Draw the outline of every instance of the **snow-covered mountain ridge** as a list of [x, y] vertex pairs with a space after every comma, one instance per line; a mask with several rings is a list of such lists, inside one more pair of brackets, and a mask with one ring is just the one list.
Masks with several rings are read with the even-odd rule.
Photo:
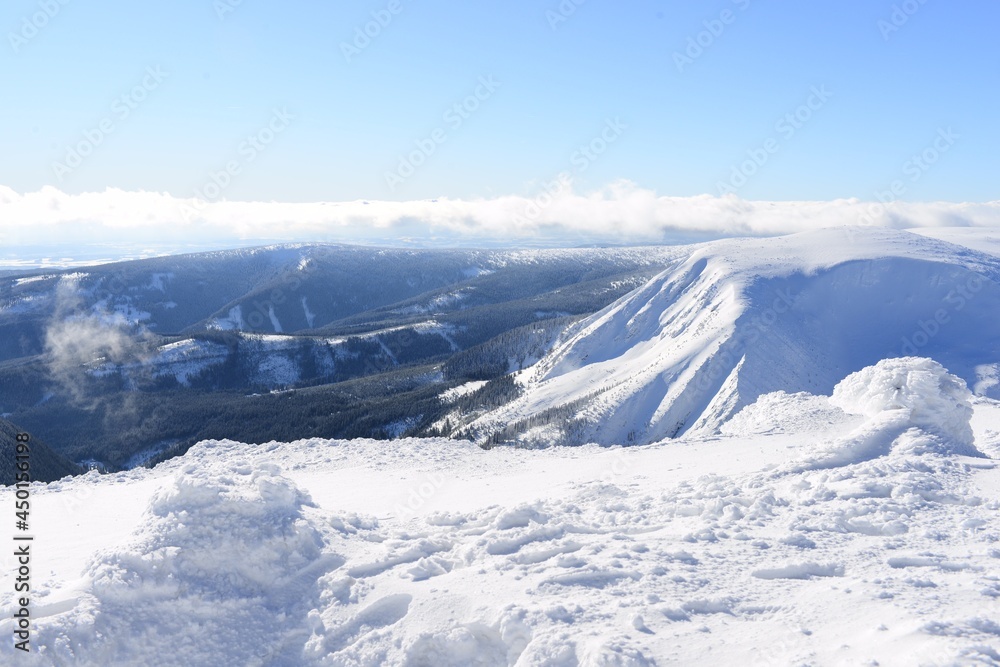
[[[592, 314], [637, 287], [688, 251], [682, 247], [588, 248], [553, 250], [413, 250], [315, 244], [282, 246], [147, 259], [61, 271], [27, 271], [0, 277], [0, 413], [74, 461], [96, 461], [112, 470], [155, 456], [174, 456], [202, 439], [229, 438], [250, 442], [311, 437], [388, 437], [400, 434], [402, 424], [413, 435], [424, 435], [438, 421], [434, 387], [418, 378], [441, 384], [440, 391], [469, 380], [491, 380], [542, 356], [541, 340], [558, 335], [566, 320]], [[286, 398], [256, 400], [259, 394], [288, 391]], [[274, 417], [294, 413], [299, 417], [283, 420]]]
[[885, 358], [918, 355], [937, 359], [981, 395], [1000, 397], [1000, 317], [1000, 259], [994, 254], [908, 232], [884, 229], [849, 228], [824, 230], [777, 238], [724, 240], [696, 246], [690, 256], [598, 313], [580, 322], [550, 354], [520, 376], [526, 390], [520, 399], [474, 422], [469, 430], [481, 438], [492, 433], [495, 441], [626, 444], [650, 442], [684, 433], [710, 433], [760, 396], [774, 391], [828, 393], [842, 377]]

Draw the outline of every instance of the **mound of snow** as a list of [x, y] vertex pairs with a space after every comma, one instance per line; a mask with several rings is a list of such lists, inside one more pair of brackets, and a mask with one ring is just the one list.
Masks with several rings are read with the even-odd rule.
[[340, 563], [335, 556], [322, 554], [323, 539], [302, 511], [312, 501], [272, 465], [262, 462], [253, 467], [234, 464], [228, 474], [208, 474], [191, 465], [184, 468], [172, 487], [153, 496], [142, 524], [131, 542], [98, 555], [86, 573], [87, 587], [70, 614], [39, 622], [39, 643], [50, 648], [48, 659], [60, 664], [102, 665], [209, 664], [218, 665], [293, 664], [308, 637], [308, 604], [317, 576]]
[[871, 418], [879, 416], [883, 413], [899, 411], [898, 418], [907, 423], [943, 437], [962, 450], [967, 450], [973, 446], [971, 393], [963, 380], [951, 374], [938, 362], [925, 358], [907, 357], [883, 360], [848, 376], [836, 386], [829, 402], [847, 412], [864, 415]]
[[791, 470], [821, 469], [848, 466], [896, 453], [903, 456], [929, 453], [983, 457], [982, 449], [976, 446], [972, 423], [974, 398], [963, 380], [951, 374], [939, 363], [929, 358], [905, 357], [884, 360], [849, 375], [836, 385], [830, 397], [778, 392], [763, 395], [726, 422], [718, 431], [723, 435], [733, 437], [750, 437], [768, 434], [848, 431], [846, 435], [824, 443], [791, 466]]
[[929, 453], [983, 457], [982, 452], [976, 448], [971, 423], [973, 412], [971, 402], [972, 396], [965, 383], [932, 359], [910, 357], [884, 360], [850, 375], [835, 387], [829, 403], [845, 412], [863, 416], [866, 420], [847, 435], [820, 447], [802, 461], [792, 466], [793, 470], [819, 469], [848, 466], [896, 453], [903, 456]]

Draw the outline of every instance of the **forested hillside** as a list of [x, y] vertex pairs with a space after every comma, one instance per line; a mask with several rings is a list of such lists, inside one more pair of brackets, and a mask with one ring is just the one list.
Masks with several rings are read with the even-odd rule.
[[29, 470], [31, 480], [45, 482], [57, 480], [68, 475], [80, 474], [84, 470], [54, 451], [40, 439], [4, 419], [0, 419], [0, 485], [10, 485], [15, 482], [17, 470], [16, 447], [16, 437], [18, 433], [26, 433], [30, 438], [28, 443], [29, 451]]
[[396, 437], [406, 434], [450, 434], [460, 423], [513, 399], [521, 389], [504, 376], [540, 360], [570, 324], [611, 304], [683, 256], [685, 249], [669, 247], [525, 251], [408, 250], [322, 245], [292, 245], [149, 259], [62, 271], [16, 272], [0, 277], [0, 414], [17, 421], [73, 461], [110, 470], [144, 465], [181, 453], [202, 438], [234, 438], [249, 443], [310, 437]]

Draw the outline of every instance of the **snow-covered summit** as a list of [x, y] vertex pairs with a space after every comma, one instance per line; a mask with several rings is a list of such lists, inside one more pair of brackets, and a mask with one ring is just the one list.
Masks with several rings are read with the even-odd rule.
[[767, 239], [730, 239], [704, 244], [640, 288], [578, 324], [552, 352], [524, 374], [525, 396], [474, 424], [487, 433], [501, 428], [522, 441], [602, 442], [607, 443], [650, 442], [688, 432], [711, 432], [759, 396], [775, 391], [829, 393], [843, 376], [887, 358], [917, 355], [936, 359], [982, 395], [1000, 396], [997, 380], [1000, 344], [1000, 257], [907, 231], [845, 227]]

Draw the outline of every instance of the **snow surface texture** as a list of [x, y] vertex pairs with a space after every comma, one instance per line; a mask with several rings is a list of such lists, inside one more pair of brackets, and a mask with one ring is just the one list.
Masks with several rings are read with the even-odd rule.
[[914, 355], [936, 359], [984, 396], [1000, 398], [997, 367], [1000, 357], [1000, 259], [995, 254], [903, 231], [861, 228], [824, 230], [778, 238], [725, 240], [695, 246], [690, 256], [608, 307], [575, 325], [559, 346], [520, 377], [526, 391], [520, 399], [475, 421], [467, 431], [483, 439], [516, 423], [538, 422], [548, 411], [561, 410], [554, 421], [562, 425], [569, 411], [569, 427], [513, 434], [525, 445], [551, 444], [553, 437], [566, 444], [593, 442], [604, 444], [648, 443], [685, 433], [709, 434], [761, 395], [778, 391], [826, 394], [846, 375], [884, 359]]
[[[997, 451], [1000, 402], [972, 397], [961, 381], [928, 358], [886, 360], [847, 377], [829, 396], [771, 393], [743, 410], [716, 436], [683, 438], [635, 448], [480, 449], [471, 444], [444, 440], [322, 441], [250, 446], [226, 441], [201, 443], [183, 457], [149, 470], [63, 480], [33, 489], [36, 528], [35, 654], [15, 656], [9, 641], [0, 646], [0, 662], [30, 665], [318, 665], [646, 667], [652, 665], [1000, 665], [1000, 470], [976, 449]], [[10, 619], [11, 587], [5, 581], [0, 598], [4, 618]]]

